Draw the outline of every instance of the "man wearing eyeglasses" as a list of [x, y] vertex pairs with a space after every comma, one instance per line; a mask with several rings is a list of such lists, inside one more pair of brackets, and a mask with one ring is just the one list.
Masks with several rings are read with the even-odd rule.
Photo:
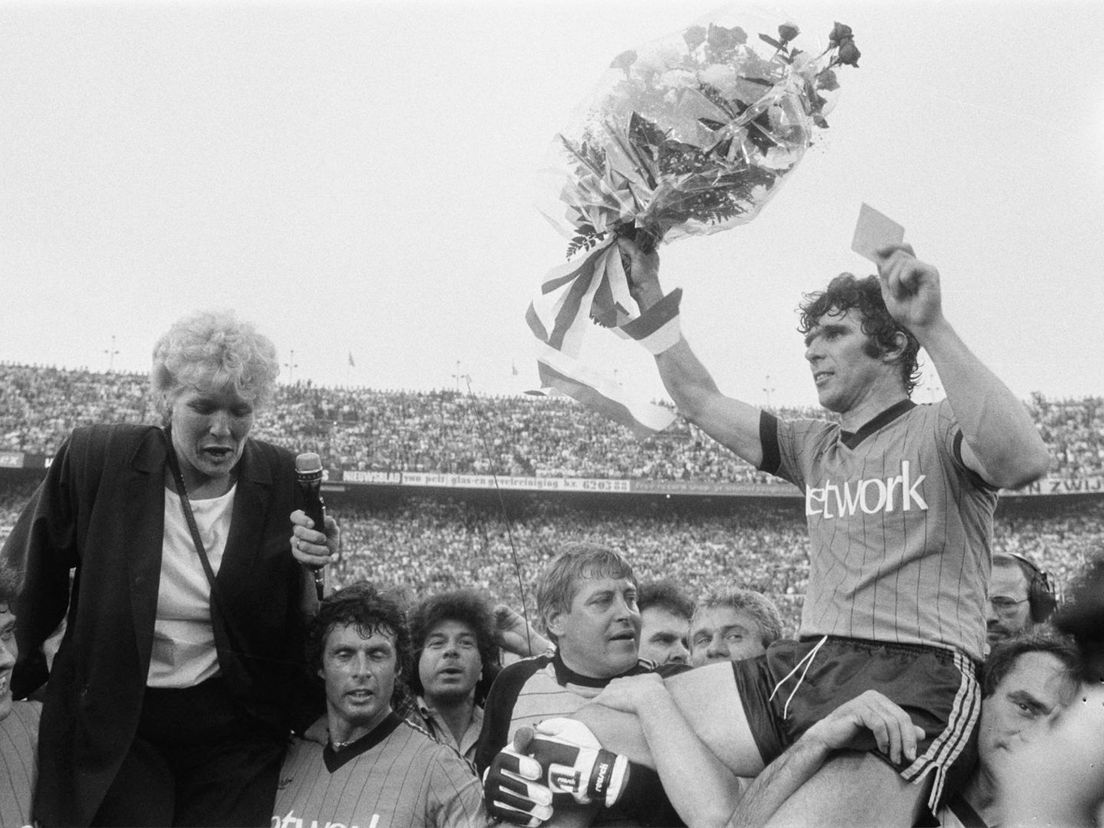
[[[1011, 555], [997, 554], [993, 558], [987, 618], [987, 641], [990, 650], [997, 644], [1022, 633], [1028, 632], [1044, 622], [1054, 608], [1054, 600], [1039, 569], [1031, 570], [1031, 564]], [[1032, 592], [1032, 576], [1043, 579], [1042, 585]]]

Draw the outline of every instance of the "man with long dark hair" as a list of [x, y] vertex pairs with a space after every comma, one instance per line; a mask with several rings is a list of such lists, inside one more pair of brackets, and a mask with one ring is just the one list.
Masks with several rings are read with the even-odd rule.
[[[844, 273], [802, 305], [799, 329], [820, 403], [833, 418], [786, 420], [723, 394], [681, 334], [678, 315], [681, 290], [665, 295], [658, 280], [659, 257], [624, 237], [618, 242], [630, 268], [630, 290], [640, 309], [639, 339], [655, 356], [660, 376], [682, 415], [754, 467], [785, 479], [803, 490], [810, 543], [810, 570], [798, 640], [774, 642], [762, 656], [729, 664], [708, 665], [668, 679], [665, 684], [688, 723], [732, 774], [754, 776], [844, 700], [874, 689], [908, 710], [925, 733], [914, 757], [893, 761], [872, 751], [834, 755], [774, 816], [784, 824], [913, 824], [925, 801], [933, 809], [970, 767], [980, 698], [975, 672], [985, 653], [985, 624], [993, 516], [999, 488], [1019, 488], [1045, 473], [1051, 458], [1023, 404], [964, 344], [943, 314], [939, 272], [903, 244], [879, 250], [878, 276], [860, 279]], [[663, 758], [649, 748], [648, 730], [627, 703], [616, 709], [594, 705], [576, 713], [605, 747], [654, 767]], [[937, 371], [948, 398], [937, 404], [917, 405], [908, 398], [917, 380], [917, 354], [923, 346]], [[676, 718], [670, 714], [655, 724], [668, 727]]]

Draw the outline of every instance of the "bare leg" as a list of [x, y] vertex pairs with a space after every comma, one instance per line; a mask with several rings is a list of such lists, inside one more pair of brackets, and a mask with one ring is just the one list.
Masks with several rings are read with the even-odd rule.
[[930, 774], [917, 784], [907, 783], [888, 765], [870, 753], [846, 752], [833, 758], [778, 809], [768, 823], [771, 828], [818, 826], [838, 826], [845, 828], [860, 826], [901, 826], [905, 828], [914, 825], [930, 790], [932, 778]]
[[[710, 664], [671, 677], [665, 681], [667, 689], [696, 734], [715, 755], [738, 776], [754, 776], [762, 770], [764, 764], [752, 735], [736, 686], [731, 663]], [[633, 761], [655, 768], [655, 763], [639, 722], [635, 715], [612, 710], [600, 705], [588, 704], [572, 716], [588, 726], [605, 748], [627, 756]]]

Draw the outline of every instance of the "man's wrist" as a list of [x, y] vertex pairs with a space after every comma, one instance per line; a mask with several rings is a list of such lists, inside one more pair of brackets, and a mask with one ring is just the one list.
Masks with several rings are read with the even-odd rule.
[[672, 347], [681, 339], [680, 316], [680, 304], [682, 296], [682, 289], [678, 288], [662, 298], [636, 318], [622, 326], [622, 331], [645, 347], [651, 353], [657, 356]]
[[835, 749], [824, 736], [820, 735], [816, 730], [817, 724], [810, 728], [793, 744], [793, 752], [801, 754], [807, 758], [824, 760]]
[[664, 293], [658, 281], [654, 281], [643, 284], [630, 286], [630, 294], [639, 307], [641, 313], [645, 313], [664, 298]]

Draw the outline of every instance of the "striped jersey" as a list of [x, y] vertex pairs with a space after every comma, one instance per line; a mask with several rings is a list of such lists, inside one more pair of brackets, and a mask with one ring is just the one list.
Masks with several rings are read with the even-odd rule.
[[30, 701], [14, 701], [8, 716], [0, 721], [0, 825], [4, 828], [21, 828], [31, 825], [31, 809], [36, 777], [38, 729], [42, 703]]
[[271, 828], [323, 828], [328, 825], [350, 828], [412, 828], [435, 827], [466, 828], [490, 824], [483, 806], [481, 785], [469, 766], [454, 750], [437, 743], [422, 730], [393, 713], [369, 734], [338, 751], [307, 740], [294, 739], [281, 771]]
[[809, 540], [810, 571], [800, 630], [802, 636], [825, 635], [956, 648], [980, 662], [986, 641], [985, 620], [993, 516], [998, 492], [965, 466], [961, 456], [962, 435], [948, 402], [922, 406], [903, 399], [853, 433], [842, 431], [838, 424], [812, 419], [779, 420], [768, 414], [762, 416], [763, 469], [793, 483], [804, 491]]

